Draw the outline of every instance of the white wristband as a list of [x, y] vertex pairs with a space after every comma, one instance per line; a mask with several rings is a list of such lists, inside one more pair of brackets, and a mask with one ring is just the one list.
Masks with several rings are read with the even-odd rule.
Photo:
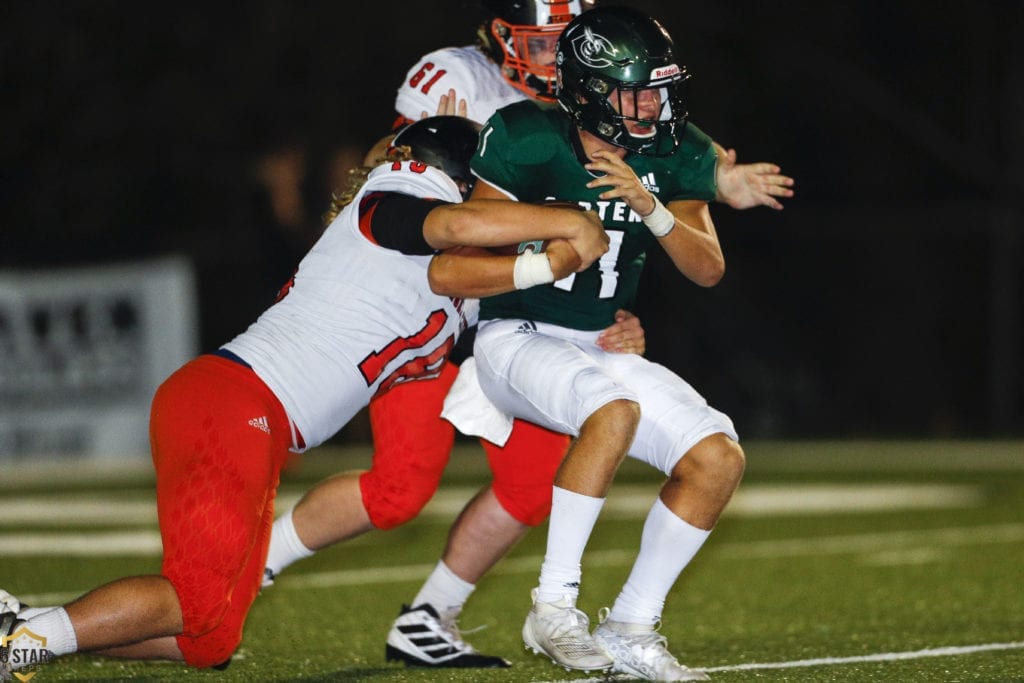
[[528, 288], [537, 285], [551, 283], [555, 278], [547, 254], [528, 251], [517, 256], [514, 266], [513, 278], [515, 288], [519, 290]]
[[669, 233], [675, 226], [675, 217], [673, 213], [664, 206], [656, 196], [654, 197], [655, 207], [651, 213], [642, 217], [642, 221], [656, 237], [663, 237]]

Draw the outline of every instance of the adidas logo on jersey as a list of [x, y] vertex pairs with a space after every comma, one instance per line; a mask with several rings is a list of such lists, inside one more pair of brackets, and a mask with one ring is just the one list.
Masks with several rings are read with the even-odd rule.
[[515, 331], [516, 334], [532, 334], [537, 332], [537, 328], [536, 324], [532, 321], [526, 321], [521, 324]]
[[660, 190], [655, 179], [654, 172], [650, 172], [643, 175], [640, 179], [642, 185], [649, 191], [653, 193], [659, 192]]
[[268, 434], [270, 433], [269, 423], [265, 415], [257, 418], [250, 419], [248, 422], [249, 425], [255, 427]]

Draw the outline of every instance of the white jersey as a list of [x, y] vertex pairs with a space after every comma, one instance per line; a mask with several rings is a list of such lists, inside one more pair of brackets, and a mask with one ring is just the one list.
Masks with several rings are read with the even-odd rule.
[[481, 50], [475, 46], [442, 48], [423, 56], [408, 72], [397, 92], [395, 107], [397, 113], [411, 120], [419, 120], [425, 111], [429, 117], [436, 114], [440, 97], [447, 94], [450, 89], [454, 89], [457, 99], [467, 101], [467, 117], [482, 124], [499, 108], [515, 102], [529, 99], [527, 95], [510, 84], [501, 74], [500, 68]]
[[358, 208], [361, 198], [369, 191], [391, 191], [456, 203], [462, 200], [455, 182], [436, 169], [407, 161], [396, 167], [389, 163], [375, 168], [354, 200], [333, 221], [300, 264], [289, 292], [223, 348], [244, 359], [277, 397], [309, 449], [334, 435], [379, 391], [401, 381], [435, 376], [462, 330], [477, 323], [478, 301], [453, 299], [431, 293], [427, 277], [430, 255], [410, 255], [379, 246], [360, 230]]

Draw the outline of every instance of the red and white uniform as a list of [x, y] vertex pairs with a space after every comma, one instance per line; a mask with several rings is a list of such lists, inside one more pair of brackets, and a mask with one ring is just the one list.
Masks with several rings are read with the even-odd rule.
[[[245, 618], [260, 588], [273, 519], [273, 504], [281, 472], [290, 451], [317, 445], [334, 434], [377, 394], [392, 386], [450, 383], [455, 374], [445, 358], [461, 332], [476, 321], [475, 301], [465, 303], [432, 294], [426, 277], [431, 250], [422, 235], [422, 220], [435, 204], [422, 198], [461, 202], [457, 185], [441, 172], [415, 161], [377, 167], [355, 199], [328, 228], [301, 264], [289, 288], [253, 325], [222, 348], [229, 356], [207, 354], [190, 361], [160, 385], [152, 403], [150, 429], [164, 557], [161, 571], [174, 586], [181, 604], [184, 628], [176, 643], [190, 666], [205, 667], [223, 663], [239, 645]], [[404, 252], [379, 245], [383, 235], [390, 241], [413, 245]], [[406, 380], [439, 377], [422, 382]]]
[[409, 121], [418, 120], [424, 111], [431, 116], [436, 113], [440, 97], [447, 94], [450, 89], [454, 89], [457, 99], [467, 101], [467, 117], [482, 124], [499, 108], [512, 103], [528, 99], [526, 95], [504, 79], [498, 66], [481, 50], [475, 46], [441, 48], [424, 56], [410, 69], [398, 90], [395, 105], [396, 112]]
[[357, 208], [367, 192], [395, 192], [457, 203], [462, 200], [456, 184], [437, 169], [414, 162], [403, 162], [397, 172], [388, 164], [376, 168], [352, 203], [341, 213], [302, 260], [289, 291], [244, 332], [223, 347], [247, 361], [280, 401], [309, 448], [329, 439], [380, 391], [405, 380], [435, 376], [459, 334], [475, 322], [479, 302], [456, 300], [432, 294], [426, 277], [431, 255], [410, 255], [379, 246], [359, 219]]

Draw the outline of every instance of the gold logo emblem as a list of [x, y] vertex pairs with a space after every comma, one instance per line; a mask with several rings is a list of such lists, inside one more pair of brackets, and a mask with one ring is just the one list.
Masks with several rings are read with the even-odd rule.
[[50, 653], [45, 649], [46, 639], [21, 626], [11, 634], [0, 638], [0, 648], [5, 659], [13, 666], [18, 666], [19, 670], [14, 672], [13, 676], [24, 683], [33, 679], [41, 666], [49, 661]]

